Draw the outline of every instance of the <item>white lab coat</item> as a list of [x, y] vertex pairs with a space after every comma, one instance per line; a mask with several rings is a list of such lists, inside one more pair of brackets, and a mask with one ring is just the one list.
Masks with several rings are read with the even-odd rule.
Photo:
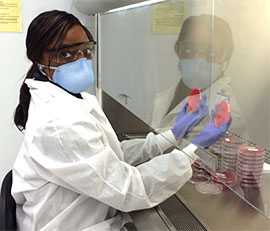
[[[170, 131], [166, 132], [162, 135], [149, 134], [146, 139], [120, 143], [95, 97], [87, 94], [83, 94], [83, 99], [79, 99], [69, 94], [60, 88], [50, 83], [32, 80], [25, 81], [30, 88], [31, 98], [28, 120], [23, 143], [14, 165], [13, 174], [12, 194], [17, 204], [17, 220], [20, 231], [48, 231], [59, 230], [72, 231], [79, 230], [88, 231], [119, 230], [124, 221], [123, 215], [116, 215], [115, 209], [125, 212], [154, 207], [178, 191], [180, 187], [188, 181], [192, 174], [191, 164], [197, 157], [193, 154], [197, 147], [191, 144], [182, 151], [175, 150], [168, 154], [160, 155], [175, 141]], [[135, 167], [131, 165], [143, 162], [148, 159], [152, 159]], [[185, 151], [191, 158], [186, 156]]]

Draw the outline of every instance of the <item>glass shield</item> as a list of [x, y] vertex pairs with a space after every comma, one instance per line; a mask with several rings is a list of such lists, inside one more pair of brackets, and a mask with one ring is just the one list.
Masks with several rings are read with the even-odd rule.
[[[145, 123], [151, 126], [153, 114], [153, 102], [156, 92], [160, 86], [175, 84], [175, 81], [170, 84], [166, 82], [168, 73], [164, 70], [164, 66], [167, 70], [167, 65], [161, 63], [161, 60], [166, 61], [166, 57], [175, 55], [174, 54], [172, 45], [176, 36], [169, 36], [171, 41], [166, 44], [162, 43], [162, 36], [155, 35], [152, 30], [152, 8], [158, 5], [152, 6], [147, 6], [118, 12], [101, 16], [101, 44], [102, 74], [102, 86], [103, 90]], [[176, 76], [177, 70], [176, 56], [174, 58], [174, 66], [169, 62], [166, 64], [172, 65]], [[155, 38], [155, 43], [153, 43], [153, 38]]]
[[[102, 86], [103, 91], [128, 110], [135, 116], [154, 130], [160, 132], [171, 128], [174, 122], [175, 116], [180, 108], [180, 103], [186, 99], [193, 87], [203, 87], [208, 86], [211, 81], [211, 65], [208, 63], [211, 46], [210, 42], [211, 26], [211, 20], [206, 22], [202, 30], [205, 34], [205, 41], [202, 41], [198, 38], [201, 36], [194, 26], [187, 25], [185, 30], [180, 37], [181, 27], [193, 8], [188, 1], [167, 1], [157, 4], [105, 14], [100, 17], [100, 47]], [[197, 72], [203, 69], [203, 78], [196, 78]], [[209, 1], [208, 15], [211, 15], [211, 1]], [[184, 72], [186, 77], [183, 79], [181, 72]], [[208, 88], [204, 94], [209, 94]]]
[[[173, 0], [160, 3], [101, 15], [100, 19], [99, 34], [100, 68], [103, 108], [120, 140], [133, 139], [140, 139], [142, 143], [145, 137], [151, 132], [162, 136], [172, 145], [163, 153], [167, 153], [176, 148], [189, 158], [194, 158], [185, 149], [211, 120], [219, 127], [228, 117], [228, 111], [232, 118], [231, 126], [227, 134], [207, 148], [199, 147], [196, 153], [200, 158], [192, 164], [193, 174], [189, 184], [196, 190], [202, 192], [204, 184], [209, 184], [213, 194], [227, 194], [229, 189], [235, 193], [259, 211], [268, 216], [268, 203], [265, 188], [268, 174], [267, 170], [262, 170], [262, 175], [257, 175], [255, 181], [260, 180], [260, 187], [243, 187], [239, 177], [244, 176], [245, 170], [263, 165], [269, 156], [270, 125], [268, 68], [268, 50], [266, 41], [269, 37], [270, 22], [265, 6], [270, 4], [266, 1], [260, 0], [261, 4], [257, 5], [257, 12], [250, 9], [255, 5], [243, 5], [230, 0], [223, 1], [205, 0], [196, 1], [184, 0]], [[175, 142], [168, 138], [164, 134], [174, 128], [177, 121], [177, 117], [185, 105], [189, 104], [188, 111], [196, 110], [204, 98], [208, 106], [208, 112], [196, 125], [192, 126]], [[248, 145], [247, 149], [256, 150], [264, 150], [263, 155], [259, 153], [254, 165], [245, 166], [254, 162], [244, 161], [245, 148], [241, 145]], [[240, 14], [230, 18], [230, 13], [237, 7], [243, 9]], [[259, 36], [258, 40], [250, 39], [250, 34], [255, 34]], [[257, 24], [250, 27], [251, 21], [256, 19]], [[237, 172], [240, 160], [244, 166]], [[238, 160], [240, 152], [244, 152], [242, 159]], [[267, 19], [269, 24], [264, 23]]]
[[[217, 46], [222, 44], [227, 49], [223, 49], [223, 61], [221, 64], [222, 76], [210, 87], [210, 98], [209, 105], [213, 104], [217, 101], [228, 102], [232, 118], [232, 122], [228, 134], [209, 148], [219, 159], [219, 168], [216, 174], [216, 177], [243, 199], [259, 211], [270, 218], [270, 213], [269, 208], [270, 204], [269, 195], [270, 191], [269, 176], [270, 121], [269, 96], [270, 85], [269, 76], [269, 52], [270, 18], [268, 12], [270, 8], [269, 1], [260, 0], [254, 5], [252, 1], [216, 1], [214, 7], [213, 38], [213, 49]], [[227, 23], [225, 24], [218, 21], [216, 17], [220, 17]], [[233, 9], [240, 9], [237, 14], [232, 14]], [[212, 80], [215, 81], [215, 72], [213, 69]], [[254, 35], [257, 39], [251, 39], [250, 35]], [[220, 28], [224, 24], [224, 29]]]

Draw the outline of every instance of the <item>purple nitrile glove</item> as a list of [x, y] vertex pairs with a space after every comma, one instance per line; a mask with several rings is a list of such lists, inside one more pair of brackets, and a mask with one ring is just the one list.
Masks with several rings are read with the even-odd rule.
[[204, 128], [192, 141], [192, 143], [198, 146], [200, 146], [204, 148], [206, 148], [213, 144], [220, 138], [224, 135], [228, 129], [230, 125], [232, 120], [230, 116], [230, 120], [228, 122], [224, 123], [219, 127], [216, 126], [214, 121], [215, 115], [215, 111], [212, 111], [212, 118], [211, 120]]
[[188, 109], [188, 102], [186, 101], [184, 102], [182, 107], [178, 114], [177, 115], [174, 125], [171, 130], [177, 140], [182, 138], [208, 114], [207, 97], [204, 95], [196, 112], [189, 112]]

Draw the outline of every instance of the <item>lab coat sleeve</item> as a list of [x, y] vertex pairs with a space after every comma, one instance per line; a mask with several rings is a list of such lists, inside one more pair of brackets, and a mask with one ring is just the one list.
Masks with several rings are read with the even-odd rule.
[[178, 191], [190, 178], [192, 174], [191, 161], [183, 152], [175, 150], [169, 154], [159, 156], [144, 164], [134, 167], [120, 160], [118, 156], [108, 145], [104, 144], [102, 132], [93, 123], [79, 122], [74, 123], [62, 126], [64, 127], [47, 126], [39, 131], [33, 138], [33, 144], [29, 152], [28, 160], [40, 177], [61, 186], [76, 192], [93, 198], [114, 208], [125, 212], [135, 210], [150, 208], [155, 206], [163, 201]]
[[142, 163], [147, 161], [155, 157], [164, 153], [165, 151], [173, 146], [175, 146], [177, 142], [171, 130], [166, 131], [160, 134], [156, 135], [151, 132], [147, 135], [145, 139], [134, 139], [123, 141], [121, 143], [121, 147], [123, 151], [124, 155], [124, 160], [131, 165], [135, 166]]

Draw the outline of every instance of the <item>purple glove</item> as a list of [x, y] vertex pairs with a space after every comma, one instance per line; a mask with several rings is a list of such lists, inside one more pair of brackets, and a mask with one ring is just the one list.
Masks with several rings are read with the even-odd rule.
[[212, 118], [211, 120], [204, 128], [192, 141], [192, 143], [198, 146], [200, 146], [204, 148], [206, 148], [213, 144], [220, 138], [225, 134], [229, 127], [231, 123], [231, 117], [230, 119], [227, 123], [223, 123], [220, 127], [216, 127], [215, 124], [214, 120], [215, 112], [212, 112]]
[[188, 112], [188, 103], [186, 100], [184, 103], [176, 118], [175, 123], [172, 129], [171, 130], [173, 133], [176, 139], [181, 139], [208, 114], [207, 98], [204, 94], [201, 101], [197, 111], [193, 112]]

